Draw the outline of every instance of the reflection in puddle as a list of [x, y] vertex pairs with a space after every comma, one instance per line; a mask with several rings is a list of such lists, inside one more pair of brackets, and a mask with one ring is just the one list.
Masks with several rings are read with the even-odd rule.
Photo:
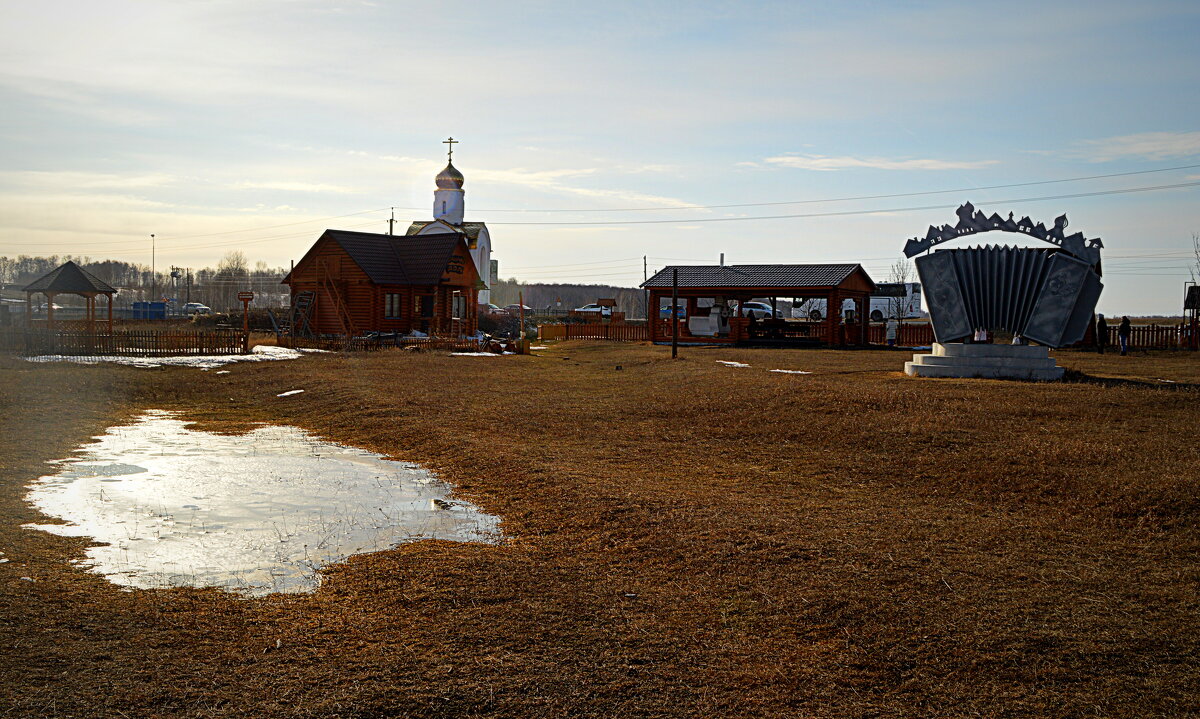
[[95, 443], [82, 446], [77, 457], [57, 462], [62, 471], [31, 484], [28, 499], [44, 513], [68, 521], [67, 525], [25, 525], [61, 535], [91, 537], [104, 545], [88, 548], [85, 565], [118, 584], [134, 587], [214, 586], [255, 595], [312, 590], [319, 582], [318, 568], [354, 554], [386, 549], [407, 541], [432, 538], [462, 541], [499, 541], [498, 519], [464, 502], [449, 500], [449, 487], [418, 465], [386, 460], [371, 452], [324, 442], [295, 427], [267, 426], [236, 437], [189, 430], [169, 412], [150, 411], [131, 425], [111, 428]]

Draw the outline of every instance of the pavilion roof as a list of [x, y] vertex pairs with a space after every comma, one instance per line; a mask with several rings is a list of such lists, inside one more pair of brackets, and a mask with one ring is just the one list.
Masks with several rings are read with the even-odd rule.
[[647, 288], [672, 288], [674, 270], [678, 270], [678, 286], [682, 288], [735, 288], [760, 289], [771, 288], [838, 287], [856, 272], [860, 272], [870, 284], [875, 285], [860, 265], [855, 263], [838, 264], [785, 264], [751, 265], [683, 266], [667, 266], [646, 281], [641, 286]]
[[26, 292], [75, 293], [93, 294], [91, 293], [112, 294], [118, 293], [116, 289], [88, 272], [72, 261], [69, 261], [36, 280], [22, 289]]

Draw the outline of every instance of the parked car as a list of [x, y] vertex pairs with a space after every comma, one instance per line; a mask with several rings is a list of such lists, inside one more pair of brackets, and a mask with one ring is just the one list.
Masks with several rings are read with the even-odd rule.
[[778, 313], [772, 309], [771, 305], [763, 302], [749, 301], [742, 303], [742, 316], [747, 317], [752, 317], [756, 319], [773, 318], [778, 316]]
[[[47, 312], [50, 304], [46, 303], [42, 303], [35, 308], [35, 312]], [[56, 303], [52, 303], [52, 308], [56, 311], [63, 309], [64, 308]]]
[[574, 312], [596, 312], [598, 313], [603, 311], [603, 307], [601, 305], [592, 303], [593, 304], [587, 304], [581, 307], [575, 308]]
[[507, 305], [504, 309], [512, 315], [516, 315], [523, 310], [526, 313], [532, 313], [534, 308], [515, 303]]
[[212, 314], [211, 308], [201, 303], [187, 303], [184, 307], [184, 313], [188, 315], [208, 315]]
[[494, 304], [490, 303], [482, 304], [479, 305], [480, 314], [498, 318], [508, 316], [508, 311]]

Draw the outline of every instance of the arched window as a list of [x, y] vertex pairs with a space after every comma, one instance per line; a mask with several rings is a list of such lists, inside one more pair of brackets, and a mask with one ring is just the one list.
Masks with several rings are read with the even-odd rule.
[[446, 211], [446, 202], [444, 199], [442, 202], [441, 214], [445, 215]]

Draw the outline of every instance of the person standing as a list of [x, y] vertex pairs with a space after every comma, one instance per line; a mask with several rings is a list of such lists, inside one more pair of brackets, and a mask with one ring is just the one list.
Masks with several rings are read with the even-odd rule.
[[899, 324], [897, 319], [893, 317], [888, 319], [886, 323], [886, 341], [888, 346], [895, 346], [898, 336]]
[[1096, 334], [1095, 338], [1098, 351], [1101, 355], [1105, 352], [1105, 348], [1108, 342], [1108, 326], [1103, 314], [1099, 314], [1096, 322], [1095, 329]]
[[1118, 329], [1118, 335], [1120, 346], [1120, 355], [1124, 357], [1127, 353], [1128, 345], [1131, 332], [1131, 324], [1128, 316], [1123, 316]]

